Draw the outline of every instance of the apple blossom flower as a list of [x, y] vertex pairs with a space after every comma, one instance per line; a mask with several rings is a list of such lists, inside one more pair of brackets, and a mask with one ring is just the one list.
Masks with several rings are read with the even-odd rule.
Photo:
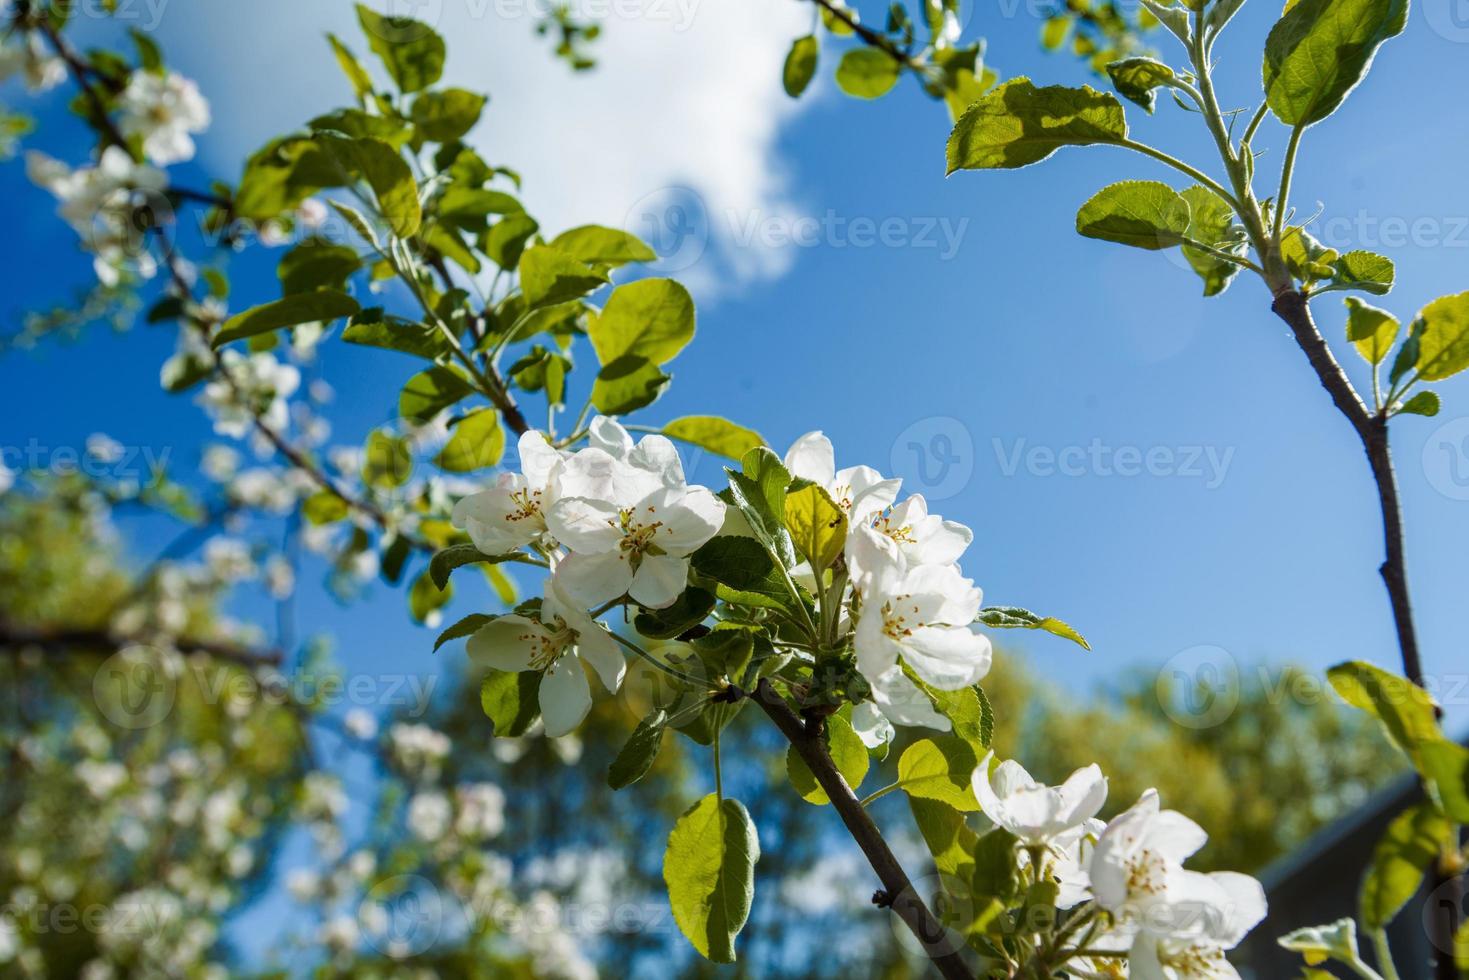
[[1038, 783], [1016, 760], [1005, 760], [992, 768], [995, 753], [989, 752], [973, 772], [972, 785], [981, 809], [992, 822], [1010, 832], [1027, 845], [1047, 845], [1063, 834], [1077, 829], [1095, 816], [1105, 802], [1107, 794], [1107, 781], [1096, 764], [1076, 770], [1057, 788]]
[[894, 725], [909, 727], [925, 727], [940, 731], [950, 731], [952, 726], [948, 718], [938, 711], [929, 697], [905, 674], [901, 665], [896, 665], [877, 677], [869, 679], [872, 698], [855, 706], [852, 715], [852, 727], [868, 748], [876, 748], [892, 740], [895, 734]]
[[1265, 916], [1266, 902], [1261, 884], [1250, 876], [1229, 872], [1201, 873], [1185, 869], [1181, 864], [1207, 841], [1207, 835], [1194, 821], [1173, 810], [1161, 810], [1156, 790], [1149, 789], [1132, 808], [1115, 818], [1101, 835], [1087, 868], [1097, 903], [1111, 912], [1123, 930], [1137, 932], [1131, 958], [1133, 976], [1159, 980], [1208, 980], [1236, 977], [1222, 952], [1233, 947]]
[[829, 439], [818, 430], [802, 435], [791, 447], [784, 458], [784, 465], [793, 476], [811, 481], [827, 489], [834, 500], [854, 525], [894, 503], [902, 480], [884, 478], [873, 468], [862, 465], [836, 470], [834, 449]]
[[229, 379], [217, 378], [206, 385], [196, 401], [214, 418], [214, 430], [220, 435], [237, 439], [246, 436], [257, 414], [268, 427], [277, 432], [284, 430], [290, 418], [286, 400], [296, 391], [300, 381], [299, 369], [280, 361], [267, 351], [247, 355], [228, 348], [221, 354], [222, 370], [229, 374]]
[[545, 512], [550, 503], [548, 490], [552, 472], [564, 455], [553, 448], [542, 433], [530, 430], [519, 438], [519, 451], [523, 473], [502, 473], [491, 489], [462, 498], [453, 509], [452, 520], [454, 525], [467, 531], [476, 547], [484, 553], [494, 555], [509, 553], [538, 541], [547, 531]]
[[497, 617], [470, 636], [466, 647], [469, 657], [480, 665], [497, 670], [519, 672], [534, 670], [544, 673], [539, 689], [539, 701], [546, 732], [551, 737], [566, 735], [578, 726], [591, 707], [590, 687], [581, 662], [589, 663], [610, 692], [618, 690], [627, 667], [623, 656], [607, 630], [562, 594], [554, 572], [539, 610], [530, 616], [518, 613]]
[[[957, 690], [975, 683], [987, 673], [993, 656], [989, 639], [971, 627], [978, 613], [983, 594], [953, 566], [908, 566], [901, 561], [875, 563], [859, 586], [860, 612], [855, 635], [857, 669], [871, 682], [875, 683], [901, 661], [914, 671], [921, 680], [941, 690]], [[875, 535], [875, 531], [864, 526], [862, 533]]]
[[[966, 526], [929, 513], [924, 496], [915, 494], [902, 502], [869, 515], [861, 524], [854, 524], [849, 531], [849, 545], [846, 550], [848, 568], [855, 579], [866, 575], [873, 561], [892, 561], [901, 557], [909, 566], [926, 565], [948, 565], [956, 563], [973, 539], [973, 532]], [[876, 533], [863, 533], [863, 528]]]
[[32, 93], [47, 92], [65, 80], [67, 72], [66, 66], [62, 59], [46, 52], [40, 39], [35, 33], [27, 33], [24, 37], [13, 35], [0, 45], [0, 83], [18, 74], [23, 76], [27, 89]]
[[96, 165], [74, 169], [35, 150], [27, 155], [27, 171], [32, 181], [52, 193], [61, 203], [60, 214], [81, 237], [86, 248], [95, 255], [94, 270], [100, 282], [111, 287], [118, 284], [125, 266], [147, 280], [156, 274], [158, 264], [143, 246], [135, 211], [138, 201], [156, 200], [168, 185], [165, 175], [154, 167], [136, 163], [125, 149], [111, 145], [103, 151]]
[[142, 137], [144, 154], [155, 164], [162, 166], [185, 161], [193, 157], [196, 148], [190, 133], [202, 132], [210, 124], [210, 112], [208, 104], [193, 81], [175, 73], [162, 75], [147, 71], [138, 71], [133, 73], [119, 100], [121, 111], [119, 127], [124, 135]]

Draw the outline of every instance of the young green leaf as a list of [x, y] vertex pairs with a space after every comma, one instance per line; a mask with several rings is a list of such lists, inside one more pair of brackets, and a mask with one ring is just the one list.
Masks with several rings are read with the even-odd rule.
[[417, 92], [436, 83], [442, 75], [447, 48], [442, 37], [426, 24], [406, 17], [384, 17], [359, 2], [356, 8], [361, 26], [374, 53], [379, 56], [398, 88], [405, 93]]
[[633, 262], [651, 262], [657, 260], [657, 254], [636, 236], [624, 231], [597, 225], [586, 225], [567, 230], [552, 240], [551, 246], [578, 261], [591, 265], [621, 266]]
[[1180, 244], [1187, 234], [1190, 223], [1190, 210], [1186, 201], [1168, 185], [1154, 181], [1124, 181], [1105, 188], [1083, 205], [1077, 216], [1077, 231], [1084, 236], [1150, 250], [1159, 250]]
[[1354, 250], [1341, 255], [1334, 264], [1335, 272], [1332, 284], [1343, 289], [1355, 289], [1375, 295], [1384, 295], [1391, 291], [1395, 281], [1395, 267], [1392, 261], [1383, 256], [1363, 250]]
[[865, 99], [874, 99], [883, 96], [896, 85], [900, 77], [902, 68], [901, 64], [888, 54], [875, 48], [861, 47], [848, 50], [843, 56], [836, 73], [837, 84], [846, 94]]
[[1120, 143], [1128, 137], [1124, 110], [1115, 97], [1084, 86], [1080, 88], [1057, 86], [1037, 88], [1025, 77], [1017, 77], [987, 93], [971, 105], [953, 129], [947, 148], [947, 173], [963, 169], [1007, 169], [1023, 167], [1045, 159], [1064, 146]]
[[320, 238], [311, 238], [287, 252], [278, 265], [277, 274], [282, 284], [283, 294], [287, 296], [323, 289], [343, 291], [349, 278], [362, 267], [356, 249], [343, 245], [337, 245]]
[[355, 96], [360, 100], [373, 93], [373, 84], [370, 76], [356, 56], [333, 33], [326, 35], [339, 65], [352, 86]]
[[1376, 717], [1392, 741], [1418, 765], [1420, 757], [1419, 750], [1425, 744], [1440, 741], [1443, 737], [1437, 721], [1433, 702], [1426, 691], [1404, 678], [1362, 661], [1352, 661], [1328, 669], [1328, 679], [1334, 689], [1347, 703]]
[[643, 356], [628, 353], [605, 363], [594, 380], [591, 399], [594, 406], [602, 415], [624, 415], [645, 407], [657, 400], [671, 382], [671, 376], [664, 374], [656, 363]]
[[[1234, 228], [1234, 212], [1230, 205], [1209, 188], [1195, 184], [1179, 193], [1190, 209], [1190, 218], [1187, 235], [1191, 241], [1233, 254], [1244, 252], [1245, 242], [1230, 239]], [[1185, 243], [1182, 247], [1183, 254], [1193, 269], [1204, 282], [1204, 296], [1213, 296], [1223, 292], [1241, 270], [1242, 266]]]
[[522, 290], [527, 310], [555, 305], [579, 298], [603, 286], [609, 281], [607, 276], [551, 246], [532, 246], [521, 255], [518, 265]]
[[808, 35], [794, 40], [784, 63], [782, 79], [785, 92], [792, 98], [799, 97], [808, 87], [816, 72], [819, 48], [818, 39], [813, 35]]
[[717, 416], [686, 416], [667, 423], [663, 429], [663, 435], [694, 445], [721, 456], [738, 460], [751, 450], [766, 444], [764, 439], [758, 433]]
[[409, 592], [409, 608], [412, 618], [419, 623], [427, 623], [431, 614], [444, 607], [452, 598], [452, 586], [446, 584], [440, 587], [426, 571], [416, 578]]
[[[826, 728], [828, 749], [832, 762], [849, 787], [855, 790], [860, 786], [867, 773], [870, 763], [868, 751], [848, 720], [839, 714], [833, 714], [827, 720]], [[808, 803], [824, 805], [830, 802], [829, 796], [821, 787], [813, 774], [793, 745], [787, 749], [786, 764], [788, 777], [799, 795]]]
[[1392, 314], [1372, 306], [1355, 297], [1348, 297], [1345, 301], [1348, 310], [1347, 337], [1354, 345], [1359, 354], [1369, 363], [1375, 365], [1382, 363], [1394, 344], [1400, 329], [1400, 323]]
[[487, 100], [485, 96], [457, 88], [450, 88], [440, 91], [424, 92], [415, 99], [409, 116], [422, 137], [429, 142], [448, 143], [463, 137], [477, 124]]
[[710, 592], [697, 588], [688, 588], [669, 606], [661, 609], [640, 611], [634, 619], [634, 626], [640, 635], [653, 639], [673, 639], [705, 621], [712, 613], [715, 603], [715, 596]]
[[641, 779], [652, 766], [661, 748], [667, 720], [666, 712], [660, 709], [640, 721], [609, 767], [607, 779], [608, 786], [614, 790], [619, 790]]
[[605, 366], [630, 354], [644, 359], [656, 366], [666, 365], [692, 340], [695, 332], [695, 313], [692, 298], [684, 287], [670, 279], [653, 278], [640, 280], [620, 286], [613, 291], [601, 313], [591, 318], [587, 330], [600, 362]]
[[356, 301], [346, 294], [335, 290], [320, 290], [291, 296], [240, 313], [226, 321], [220, 331], [211, 341], [211, 346], [216, 349], [234, 341], [251, 337], [285, 327], [314, 322], [325, 322], [356, 314], [360, 308]]
[[467, 415], [454, 425], [450, 439], [435, 458], [435, 464], [447, 472], [466, 473], [493, 466], [502, 458], [505, 445], [505, 434], [500, 422], [498, 412], [492, 408], [481, 408]]
[[1037, 629], [1070, 640], [1085, 649], [1090, 650], [1090, 645], [1073, 627], [1062, 621], [1053, 617], [1043, 617], [1019, 607], [992, 607], [981, 610], [977, 622], [989, 627], [1008, 629], [1012, 628]]
[[1263, 74], [1267, 105], [1288, 126], [1308, 126], [1332, 115], [1366, 74], [1380, 44], [1403, 31], [1408, 15], [1408, 0], [1300, 0], [1289, 8], [1271, 31], [1266, 41]]
[[382, 308], [374, 307], [354, 315], [342, 335], [343, 340], [350, 343], [396, 351], [431, 360], [448, 353], [448, 344], [442, 332], [432, 326], [416, 323], [385, 314]]
[[529, 563], [533, 560], [523, 553], [513, 552], [501, 555], [487, 555], [481, 552], [472, 544], [456, 544], [440, 550], [434, 554], [430, 562], [429, 575], [434, 584], [442, 588], [448, 583], [450, 575], [454, 570], [469, 564], [495, 564], [509, 562]]
[[909, 805], [921, 834], [930, 851], [939, 874], [967, 881], [972, 877], [974, 864], [973, 853], [980, 837], [966, 823], [964, 814], [945, 803], [936, 800], [909, 796]]
[[319, 526], [329, 524], [344, 519], [351, 512], [348, 503], [340, 496], [331, 490], [321, 489], [306, 499], [302, 504], [301, 512], [303, 517], [308, 523]]
[[353, 175], [361, 176], [373, 190], [379, 209], [394, 233], [401, 238], [413, 237], [421, 225], [422, 214], [417, 185], [411, 170], [399, 151], [384, 141], [373, 138], [352, 138], [320, 131], [314, 139], [337, 160], [341, 167]]
[[364, 482], [371, 486], [390, 488], [402, 486], [409, 479], [412, 469], [412, 459], [406, 441], [381, 430], [374, 430], [368, 437], [363, 458], [362, 475]]
[[842, 553], [847, 538], [848, 522], [846, 515], [833, 500], [826, 489], [816, 484], [810, 484], [786, 495], [784, 503], [784, 520], [796, 548], [818, 573], [830, 567]]
[[671, 832], [663, 863], [663, 872], [675, 921], [698, 952], [713, 962], [729, 963], [735, 961], [734, 939], [746, 921], [753, 900], [754, 868], [760, 853], [757, 832], [744, 806], [737, 801], [710, 794], [682, 814]]
[[1424, 380], [1433, 381], [1445, 379], [1462, 371], [1469, 366], [1469, 291], [1439, 298], [1420, 310], [1415, 322], [1422, 325], [1419, 356], [1416, 362], [1418, 376]]
[[1440, 397], [1434, 392], [1425, 390], [1417, 393], [1400, 407], [1395, 414], [1413, 414], [1430, 417], [1436, 416], [1439, 412], [1441, 407]]
[[1134, 57], [1108, 64], [1105, 70], [1119, 94], [1143, 108], [1150, 114], [1154, 111], [1156, 100], [1156, 89], [1174, 82], [1175, 74], [1172, 68], [1156, 59], [1145, 57]]
[[400, 416], [420, 424], [426, 423], [436, 415], [474, 392], [474, 387], [459, 369], [443, 366], [435, 366], [412, 376], [400, 392], [398, 408]]
[[907, 795], [941, 801], [962, 812], [973, 812], [979, 809], [970, 780], [979, 763], [975, 753], [964, 740], [951, 735], [917, 740], [905, 750], [898, 762], [898, 780]]
[[483, 711], [493, 724], [492, 735], [496, 737], [517, 737], [524, 735], [540, 714], [539, 703], [539, 689], [543, 675], [541, 671], [508, 672], [492, 670], [482, 681], [481, 702]]
[[1374, 849], [1373, 857], [1360, 891], [1360, 914], [1364, 928], [1374, 932], [1385, 927], [1420, 889], [1426, 872], [1452, 840], [1456, 827], [1434, 804], [1425, 801], [1410, 808], [1394, 818]]

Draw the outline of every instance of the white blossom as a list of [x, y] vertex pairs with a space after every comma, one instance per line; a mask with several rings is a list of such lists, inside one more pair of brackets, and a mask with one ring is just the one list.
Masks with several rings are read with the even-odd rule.
[[175, 73], [159, 74], [148, 71], [135, 71], [119, 99], [120, 112], [119, 127], [124, 135], [142, 137], [144, 154], [154, 163], [162, 166], [190, 160], [196, 151], [191, 134], [201, 132], [210, 124], [209, 106], [194, 82]]
[[1093, 764], [1075, 771], [1057, 788], [1038, 783], [1016, 760], [1006, 760], [993, 767], [994, 753], [989, 752], [972, 774], [972, 785], [981, 809], [990, 820], [1029, 845], [1045, 845], [1067, 832], [1076, 830], [1096, 815], [1107, 799], [1107, 782], [1099, 767]]

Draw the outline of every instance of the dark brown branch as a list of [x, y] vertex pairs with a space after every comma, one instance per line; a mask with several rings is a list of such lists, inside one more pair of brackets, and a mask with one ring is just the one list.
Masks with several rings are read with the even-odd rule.
[[1378, 493], [1384, 531], [1386, 558], [1380, 569], [1390, 599], [1405, 675], [1414, 683], [1422, 687], [1424, 678], [1412, 614], [1404, 551], [1404, 537], [1398, 487], [1392, 460], [1385, 412], [1371, 413], [1358, 395], [1315, 324], [1306, 296], [1293, 289], [1276, 296], [1272, 309], [1291, 329], [1297, 342], [1338, 409], [1352, 425], [1362, 443], [1372, 470]]
[[961, 950], [953, 948], [953, 933], [937, 920], [911, 882], [875, 824], [833, 763], [827, 750], [819, 725], [808, 725], [779, 694], [768, 680], [762, 680], [750, 696], [766, 713], [789, 741], [813, 774], [881, 881], [883, 903], [899, 916], [922, 945], [941, 974], [950, 980], [974, 980], [974, 974], [963, 958]]
[[882, 51], [900, 64], [916, 72], [922, 73], [925, 66], [913, 58], [909, 52], [905, 51], [890, 39], [860, 23], [849, 8], [829, 0], [811, 0], [819, 7], [823, 9], [834, 19], [845, 25], [860, 39], [866, 44]]
[[[57, 651], [84, 648], [118, 650], [134, 644], [147, 644], [151, 642], [149, 636], [123, 633], [100, 627], [28, 627], [0, 621], [0, 652], [14, 652], [26, 647], [38, 647]], [[260, 650], [225, 641], [179, 637], [169, 639], [168, 644], [183, 653], [203, 653], [218, 659], [249, 667], [264, 666], [279, 666], [284, 660], [279, 650]]]

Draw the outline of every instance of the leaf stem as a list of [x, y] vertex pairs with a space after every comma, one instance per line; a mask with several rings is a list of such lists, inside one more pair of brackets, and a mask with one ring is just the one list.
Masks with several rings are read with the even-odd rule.
[[663, 672], [698, 688], [708, 688], [708, 681], [683, 672], [661, 661], [639, 646], [613, 630], [608, 630], [609, 635], [616, 641], [653, 666]]
[[1385, 928], [1372, 931], [1371, 936], [1377, 956], [1378, 966], [1383, 980], [1400, 980], [1392, 955]]
[[1188, 176], [1209, 189], [1226, 201], [1238, 212], [1244, 210], [1235, 195], [1220, 184], [1196, 168], [1159, 149], [1138, 141], [1127, 138], [1115, 144], [1148, 156]]
[[1287, 207], [1296, 160], [1305, 127], [1297, 124], [1292, 130], [1281, 174], [1280, 185], [1276, 200], [1276, 209], [1273, 222], [1273, 241], [1278, 244], [1280, 242], [1286, 218]]

